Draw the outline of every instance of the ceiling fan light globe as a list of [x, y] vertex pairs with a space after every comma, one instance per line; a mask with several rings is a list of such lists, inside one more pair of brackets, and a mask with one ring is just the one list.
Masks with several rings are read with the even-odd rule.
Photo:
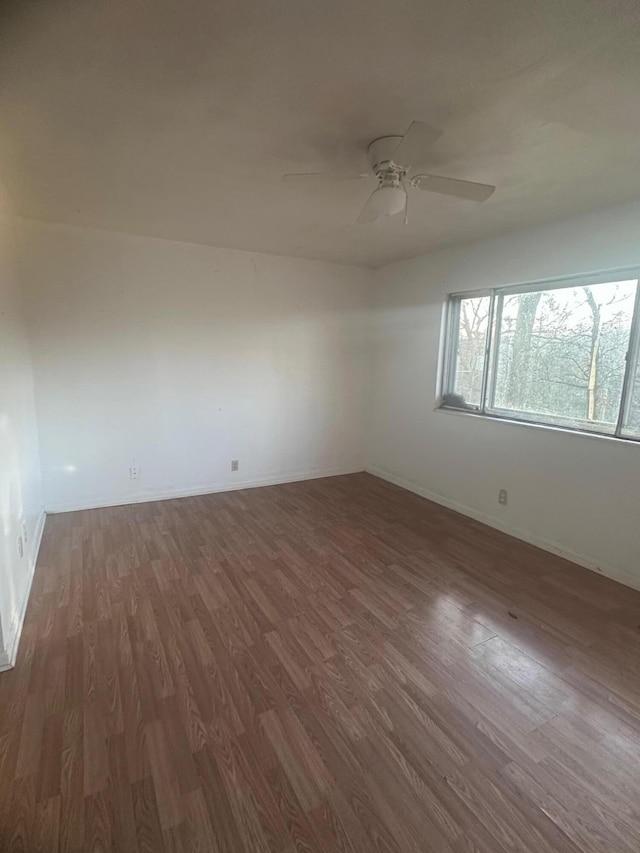
[[404, 190], [400, 187], [396, 186], [382, 186], [377, 189], [373, 196], [373, 205], [376, 211], [380, 214], [391, 216], [398, 214], [404, 210], [406, 198]]

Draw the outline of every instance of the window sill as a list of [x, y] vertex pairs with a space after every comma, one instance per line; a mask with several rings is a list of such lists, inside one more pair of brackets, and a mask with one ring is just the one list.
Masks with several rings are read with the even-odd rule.
[[468, 418], [478, 419], [540, 430], [550, 431], [566, 435], [577, 436], [590, 439], [596, 439], [609, 441], [619, 445], [639, 445], [640, 437], [621, 436], [588, 431], [570, 427], [522, 420], [476, 411], [459, 409], [452, 407], [438, 406], [433, 410], [437, 413], [451, 414]]

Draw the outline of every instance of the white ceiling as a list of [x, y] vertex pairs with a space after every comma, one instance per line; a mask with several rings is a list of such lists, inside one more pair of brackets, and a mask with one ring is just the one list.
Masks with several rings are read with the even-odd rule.
[[[633, 0], [202, 0], [5, 0], [0, 15], [0, 176], [21, 215], [166, 238], [372, 266], [640, 196], [640, 4]], [[415, 192], [411, 198], [409, 227], [398, 217], [358, 226], [354, 222], [371, 188], [366, 181], [299, 186], [280, 182], [280, 175], [287, 171], [366, 170], [366, 144], [380, 135], [402, 134], [414, 118], [445, 130], [426, 165], [436, 173], [498, 185], [490, 201], [480, 204]]]

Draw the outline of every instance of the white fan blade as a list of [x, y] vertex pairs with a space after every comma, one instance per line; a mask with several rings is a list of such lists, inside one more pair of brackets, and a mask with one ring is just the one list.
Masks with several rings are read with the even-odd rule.
[[352, 180], [376, 177], [371, 173], [289, 173], [282, 176], [282, 181], [304, 181], [329, 180]]
[[414, 121], [393, 153], [392, 158], [395, 163], [402, 166], [420, 166], [428, 156], [429, 149], [442, 135], [442, 131], [420, 121]]
[[376, 220], [379, 214], [373, 203], [373, 199], [377, 188], [376, 188], [365, 204], [357, 220], [358, 224], [363, 224], [370, 223]]
[[422, 190], [448, 195], [478, 202], [486, 201], [495, 191], [495, 186], [434, 175], [417, 176], [412, 180], [412, 185]]

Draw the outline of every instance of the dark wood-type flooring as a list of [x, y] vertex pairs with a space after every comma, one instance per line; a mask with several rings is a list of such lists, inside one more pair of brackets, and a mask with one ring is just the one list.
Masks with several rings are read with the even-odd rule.
[[367, 851], [457, 853], [640, 851], [640, 594], [363, 474], [223, 494], [49, 516], [15, 669], [0, 675], [0, 848], [4, 851], [248, 851]]

